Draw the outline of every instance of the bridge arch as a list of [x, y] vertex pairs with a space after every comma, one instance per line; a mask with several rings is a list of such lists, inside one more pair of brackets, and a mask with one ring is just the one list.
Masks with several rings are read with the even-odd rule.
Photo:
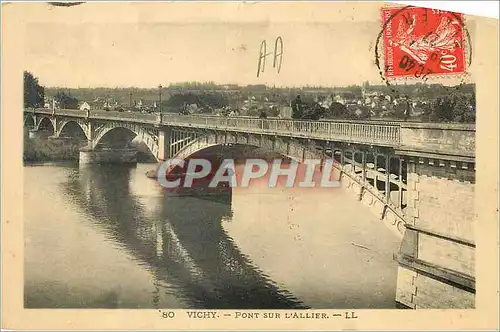
[[402, 239], [405, 229], [405, 213], [403, 201], [403, 197], [406, 190], [406, 176], [401, 176], [404, 172], [402, 161], [399, 157], [387, 153], [365, 150], [358, 150], [352, 146], [346, 146], [330, 149], [329, 153], [306, 140], [298, 140], [294, 139], [284, 140], [269, 136], [228, 134], [223, 136], [216, 133], [211, 133], [196, 139], [171, 155], [172, 158], [186, 159], [193, 155], [211, 147], [229, 145], [243, 145], [267, 149], [299, 162], [309, 158], [328, 159], [332, 157], [335, 161], [334, 166], [340, 174], [341, 185], [359, 201], [366, 206], [397, 236]]
[[29, 115], [24, 116], [23, 122], [23, 126], [26, 126], [30, 128], [34, 128], [36, 124], [36, 117], [28, 114]]
[[298, 161], [302, 161], [305, 157], [312, 158], [321, 158], [325, 156], [319, 151], [315, 151], [312, 147], [300, 140], [288, 139], [282, 139], [275, 137], [263, 137], [260, 135], [240, 135], [235, 133], [224, 135], [220, 135], [216, 132], [212, 132], [198, 137], [187, 144], [180, 149], [172, 152], [171, 157], [185, 159], [194, 154], [211, 147], [229, 145], [239, 145], [258, 148], [262, 148], [268, 151], [278, 153], [285, 157]]
[[55, 120], [54, 120], [47, 116], [45, 116], [38, 119], [37, 120], [36, 126], [35, 129], [38, 130], [46, 130], [50, 131], [54, 134], [56, 131], [56, 125]]
[[71, 119], [67, 120], [64, 120], [58, 124], [57, 129], [56, 136], [58, 137], [62, 135], [63, 137], [66, 132], [72, 128], [79, 128], [78, 132], [84, 136], [87, 140], [89, 139], [88, 130], [88, 125], [76, 119]]
[[100, 125], [95, 132], [95, 137], [92, 141], [92, 144], [95, 148], [111, 135], [115, 135], [119, 136], [126, 141], [128, 146], [134, 138], [139, 137], [140, 140], [144, 142], [155, 158], [158, 158], [159, 149], [158, 138], [158, 130], [154, 128], [149, 128], [142, 125], [131, 123], [121, 123], [117, 124], [108, 122]]

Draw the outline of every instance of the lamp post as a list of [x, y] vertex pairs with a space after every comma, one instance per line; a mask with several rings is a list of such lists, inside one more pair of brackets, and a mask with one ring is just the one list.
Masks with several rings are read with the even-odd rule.
[[159, 91], [159, 96], [158, 111], [162, 112], [161, 111], [161, 107], [160, 109], [161, 105], [162, 90], [162, 86], [161, 83], [158, 87]]

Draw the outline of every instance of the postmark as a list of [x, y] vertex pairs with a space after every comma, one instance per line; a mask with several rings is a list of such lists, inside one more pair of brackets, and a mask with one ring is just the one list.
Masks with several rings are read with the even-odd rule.
[[377, 65], [382, 78], [388, 85], [390, 80], [405, 79], [414, 79], [426, 81], [430, 78], [438, 76], [466, 76], [472, 57], [472, 53], [469, 34], [464, 23], [464, 18], [462, 14], [440, 10], [408, 6], [406, 7], [385, 7], [381, 9], [383, 27], [377, 38], [377, 44], [375, 53]]

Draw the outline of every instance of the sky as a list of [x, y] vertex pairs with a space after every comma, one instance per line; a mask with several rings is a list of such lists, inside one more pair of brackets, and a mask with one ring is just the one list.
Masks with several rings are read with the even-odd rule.
[[[26, 24], [24, 53], [25, 69], [31, 71], [45, 86], [73, 87], [138, 87], [149, 88], [176, 82], [195, 81], [212, 81], [216, 83], [259, 84], [282, 86], [344, 86], [368, 81], [373, 84], [382, 84], [375, 62], [374, 48], [381, 26], [378, 7], [368, 4], [365, 11], [347, 5], [331, 7], [318, 7], [313, 10], [305, 7], [295, 7], [294, 14], [269, 15], [269, 11], [258, 11], [256, 7], [217, 7], [232, 10], [208, 11], [216, 7], [176, 7], [166, 3], [153, 6], [129, 7], [113, 7], [109, 4], [87, 4], [76, 6], [65, 12], [59, 8], [46, 10], [32, 22]], [[266, 39], [268, 53], [274, 51], [274, 41], [280, 35], [283, 40], [283, 62], [279, 74], [272, 66], [272, 55], [267, 58], [264, 72], [257, 77], [258, 56], [261, 42]], [[40, 12], [27, 12], [26, 17]], [[332, 10], [327, 12], [321, 8]]]
[[[376, 24], [369, 26], [350, 23], [347, 27], [338, 23], [316, 25], [302, 24], [298, 25], [232, 24], [215, 23], [161, 24], [84, 24], [80, 25], [46, 24], [30, 26], [28, 31], [27, 66], [44, 84], [52, 86], [128, 86], [151, 87], [170, 82], [195, 81], [213, 81], [217, 83], [296, 85], [335, 85], [358, 84], [366, 80], [376, 81], [378, 76], [374, 61], [374, 52], [367, 49], [374, 36], [372, 31], [377, 28]], [[284, 53], [280, 74], [272, 65], [272, 55], [267, 58], [263, 73], [257, 79], [258, 56], [262, 40], [266, 40], [268, 52], [274, 52], [275, 38], [282, 36]]]

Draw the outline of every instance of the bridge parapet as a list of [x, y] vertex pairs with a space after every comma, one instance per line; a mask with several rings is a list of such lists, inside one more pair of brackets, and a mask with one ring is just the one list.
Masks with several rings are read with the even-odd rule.
[[347, 142], [369, 144], [394, 147], [399, 146], [400, 136], [400, 129], [398, 125], [394, 124], [387, 124], [323, 121], [302, 121], [283, 119], [268, 119], [229, 117], [214, 117], [170, 115], [163, 117], [162, 124], [167, 125], [191, 127], [208, 128], [233, 131], [242, 131], [256, 133], [270, 134], [328, 140], [332, 139]]
[[109, 114], [91, 114], [90, 117], [92, 119], [99, 119], [116, 121], [131, 122], [150, 124], [154, 124], [157, 123], [156, 114], [138, 114], [126, 112], [121, 112], [112, 111], [108, 112], [105, 112]]
[[398, 149], [398, 154], [414, 157], [420, 157], [430, 159], [441, 159], [465, 162], [474, 162], [475, 154], [475, 124], [443, 124], [421, 123], [404, 123], [400, 125], [401, 135], [400, 147]]

